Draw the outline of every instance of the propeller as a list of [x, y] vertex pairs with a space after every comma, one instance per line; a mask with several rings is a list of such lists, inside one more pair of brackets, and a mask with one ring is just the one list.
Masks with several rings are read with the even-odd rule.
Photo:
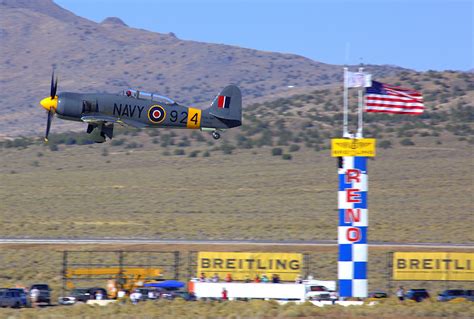
[[54, 71], [53, 69], [51, 80], [50, 92], [50, 96], [45, 98], [40, 101], [40, 105], [45, 109], [48, 111], [47, 116], [47, 120], [46, 131], [44, 139], [47, 143], [52, 120], [55, 112], [57, 108], [58, 98], [56, 94], [57, 92], [57, 88], [58, 78], [54, 76]]

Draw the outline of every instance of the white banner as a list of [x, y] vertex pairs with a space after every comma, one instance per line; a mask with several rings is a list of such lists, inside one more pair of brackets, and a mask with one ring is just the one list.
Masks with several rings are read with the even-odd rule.
[[370, 87], [372, 86], [372, 83], [371, 74], [366, 73], [362, 72], [353, 72], [347, 71], [346, 74], [346, 82], [347, 87], [351, 88]]

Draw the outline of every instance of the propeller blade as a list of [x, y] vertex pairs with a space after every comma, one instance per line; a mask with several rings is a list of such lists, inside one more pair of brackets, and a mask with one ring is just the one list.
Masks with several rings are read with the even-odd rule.
[[52, 110], [48, 111], [47, 122], [45, 138], [45, 142], [49, 141], [48, 140], [49, 133], [53, 116], [54, 114]]
[[54, 93], [53, 91], [54, 95], [52, 97], [54, 98], [56, 96], [57, 90], [58, 81], [58, 77], [56, 77], [54, 84]]
[[53, 68], [51, 80], [50, 95], [51, 99], [55, 99], [53, 98], [56, 96], [57, 90], [57, 86], [58, 80], [57, 76], [55, 79], [54, 74], [54, 70]]
[[54, 83], [54, 68], [52, 72], [52, 73], [50, 89], [50, 97], [53, 98], [54, 98], [56, 91]]

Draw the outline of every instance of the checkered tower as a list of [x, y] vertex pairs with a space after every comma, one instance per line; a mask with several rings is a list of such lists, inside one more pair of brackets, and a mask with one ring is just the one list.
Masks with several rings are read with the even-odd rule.
[[340, 297], [367, 297], [368, 293], [367, 274], [368, 249], [367, 240], [368, 217], [367, 202], [368, 185], [367, 164], [367, 157], [343, 157], [338, 169], [339, 179], [338, 204], [339, 212], [338, 240], [339, 248], [338, 270], [339, 290]]

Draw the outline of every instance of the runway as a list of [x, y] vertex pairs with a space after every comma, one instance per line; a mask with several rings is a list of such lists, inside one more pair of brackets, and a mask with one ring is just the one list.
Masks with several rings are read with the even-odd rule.
[[[233, 245], [250, 246], [337, 246], [337, 240], [299, 241], [279, 241], [257, 240], [192, 240], [170, 239], [129, 238], [0, 238], [0, 245], [5, 244], [14, 244], [19, 245], [23, 244], [52, 245], [141, 245], [205, 245], [228, 246]], [[459, 249], [474, 250], [474, 243], [461, 244], [447, 243], [409, 243], [387, 242], [369, 242], [369, 247], [387, 247], [410, 248], [446, 248], [450, 249], [454, 248]]]

